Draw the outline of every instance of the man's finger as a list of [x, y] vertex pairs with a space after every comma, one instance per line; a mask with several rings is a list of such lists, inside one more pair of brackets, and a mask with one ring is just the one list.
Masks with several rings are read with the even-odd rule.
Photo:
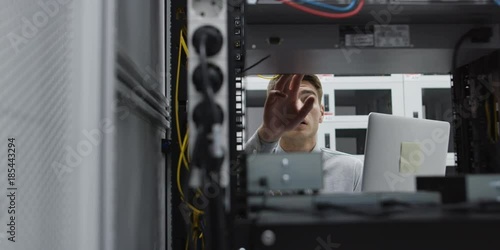
[[269, 96], [273, 95], [274, 97], [274, 95], [280, 97], [282, 97], [286, 98], [287, 96], [288, 95], [280, 91], [276, 90], [272, 90], [269, 92]]
[[288, 95], [292, 98], [297, 99], [301, 83], [303, 79], [304, 75], [302, 74], [297, 74], [293, 76], [290, 82], [289, 87]]
[[269, 93], [265, 104], [266, 106], [274, 104], [279, 98], [287, 98], [287, 95], [280, 91], [276, 90], [271, 90]]
[[293, 76], [294, 75], [286, 74], [285, 74], [281, 76], [280, 77], [277, 82], [275, 86], [274, 85], [274, 90], [282, 91], [282, 92], [286, 93], [289, 91], [285, 90], [287, 84]]
[[312, 109], [316, 100], [317, 99], [313, 96], [309, 96], [305, 101], [303, 106], [301, 108], [298, 113], [298, 116], [300, 119], [301, 120], [307, 116], [307, 115]]

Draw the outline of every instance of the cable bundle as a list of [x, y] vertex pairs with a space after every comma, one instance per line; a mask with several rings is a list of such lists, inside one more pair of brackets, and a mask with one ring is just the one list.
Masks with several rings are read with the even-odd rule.
[[[318, 16], [335, 19], [348, 18], [357, 15], [361, 10], [365, 4], [365, 0], [360, 0], [356, 7], [357, 0], [352, 0], [350, 4], [346, 6], [341, 7], [328, 4], [311, 0], [301, 0], [297, 1], [289, 0], [279, 0], [284, 4], [301, 11]], [[326, 10], [338, 12], [345, 12], [343, 13], [334, 13], [316, 9], [305, 6], [309, 5]]]

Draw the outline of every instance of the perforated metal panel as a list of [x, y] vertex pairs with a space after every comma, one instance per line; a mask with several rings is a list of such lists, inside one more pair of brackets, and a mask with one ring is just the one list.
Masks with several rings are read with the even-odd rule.
[[[160, 151], [161, 140], [164, 136], [167, 122], [164, 96], [151, 94], [164, 92], [162, 88], [145, 97], [129, 90], [126, 96], [134, 102], [128, 117], [123, 117], [122, 108], [116, 99], [118, 90], [115, 45], [120, 36], [116, 36], [115, 1], [87, 0], [83, 1], [63, 0], [0, 0], [0, 249], [52, 249], [56, 250], [137, 249], [164, 249], [164, 228], [161, 224], [164, 220], [164, 159]], [[8, 168], [8, 140], [15, 137], [15, 164], [16, 212], [15, 216], [16, 242], [9, 241], [7, 225], [10, 221], [7, 172]], [[138, 57], [141, 47], [135, 43], [128, 43], [124, 51], [142, 71], [152, 70], [155, 75], [158, 58], [145, 57], [151, 60], [151, 68], [147, 68], [143, 57]], [[123, 88], [132, 84], [145, 85], [146, 78], [127, 68], [123, 75], [130, 76]], [[151, 118], [159, 116], [161, 125], [151, 125]], [[151, 47], [159, 47], [156, 36], [150, 39]], [[158, 108], [151, 104], [162, 103]], [[141, 12], [142, 19], [148, 15]]]
[[[73, 107], [71, 98], [73, 89], [72, 83], [71, 54], [73, 47], [71, 32], [73, 23], [73, 1], [49, 1], [25, 0], [11, 1], [1, 0], [0, 5], [0, 164], [0, 249], [70, 249], [75, 241], [78, 224], [74, 214], [76, 210], [74, 177], [68, 176], [64, 170], [71, 170], [71, 163], [77, 164], [79, 155], [68, 162], [70, 155], [79, 149], [71, 146], [68, 134], [72, 131]], [[15, 185], [9, 185], [7, 180], [8, 158], [7, 151], [9, 138], [15, 138]], [[11, 221], [9, 216], [15, 216], [15, 242], [10, 241], [7, 225]], [[7, 214], [11, 202], [6, 195], [11, 191], [16, 193], [15, 204], [15, 214]], [[9, 186], [18, 190], [6, 190]]]

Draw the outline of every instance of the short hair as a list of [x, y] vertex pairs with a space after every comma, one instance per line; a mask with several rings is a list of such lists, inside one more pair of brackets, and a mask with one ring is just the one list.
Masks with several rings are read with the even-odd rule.
[[[322, 85], [320, 79], [315, 75], [304, 75], [303, 80], [303, 81], [307, 81], [310, 83], [311, 83], [318, 93], [319, 104], [323, 103], [322, 102], [323, 91], [322, 90]], [[278, 74], [271, 79], [268, 85], [267, 93], [269, 93], [274, 87], [281, 76], [283, 76], [283, 74]]]

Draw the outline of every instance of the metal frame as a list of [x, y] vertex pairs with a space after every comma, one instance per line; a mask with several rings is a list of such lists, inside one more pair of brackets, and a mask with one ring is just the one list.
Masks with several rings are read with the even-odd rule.
[[[178, 95], [179, 122], [181, 135], [177, 133], [177, 129], [172, 129], [170, 139], [168, 146], [167, 165], [167, 193], [170, 194], [167, 198], [167, 249], [184, 249], [186, 237], [186, 227], [181, 206], [181, 198], [179, 193], [176, 188], [176, 164], [179, 159], [181, 145], [177, 141], [182, 139], [187, 128], [187, 69], [183, 66], [187, 64], [187, 55], [181, 54], [181, 61], [177, 62], [181, 36], [181, 32], [185, 33], [187, 22], [187, 1], [167, 1], [167, 17], [167, 21], [170, 25], [169, 31], [170, 39], [167, 39], [171, 45], [168, 49], [170, 56], [166, 59], [170, 61], [170, 69], [167, 68], [167, 94], [170, 88], [171, 97], [170, 99], [172, 114], [174, 114], [175, 100], [175, 84], [177, 76], [180, 80]], [[177, 67], [182, 67], [178, 76], [176, 72]], [[172, 120], [175, 127], [175, 116]]]
[[[494, 173], [499, 172], [498, 142], [488, 138], [487, 119], [485, 103], [491, 101], [499, 102], [498, 83], [500, 78], [500, 74], [498, 68], [500, 64], [500, 50], [469, 64], [458, 69], [454, 72], [452, 86], [454, 107], [455, 139], [457, 158], [457, 172], [462, 174], [469, 173]], [[498, 113], [498, 105], [492, 105], [494, 110]], [[498, 127], [493, 130], [498, 134]]]
[[[455, 43], [466, 31], [481, 24], [491, 26], [494, 33], [490, 43], [482, 44], [464, 43], [458, 65], [464, 65], [490, 52], [500, 48], [500, 14], [500, 9], [492, 9], [492, 4], [477, 1], [437, 3], [433, 1], [401, 1], [408, 12], [400, 15], [394, 15], [391, 24], [409, 24], [412, 42], [409, 47], [388, 48], [366, 47], [347, 47], [342, 43], [345, 35], [343, 29], [357, 27], [363, 29], [374, 24], [379, 25], [384, 23], [375, 23], [370, 11], [381, 12], [393, 1], [382, 1], [368, 0], [366, 7], [358, 17], [344, 20], [326, 20], [290, 10], [282, 10], [283, 6], [266, 1], [247, 1], [245, 8], [245, 65], [250, 65], [269, 55], [272, 57], [244, 73], [249, 74], [268, 74], [300, 72], [313, 74], [366, 75], [375, 75], [415, 73], [441, 74], [450, 72]], [[267, 221], [261, 217], [256, 221], [236, 221], [235, 226], [235, 238], [248, 240], [248, 244], [242, 245], [251, 249], [269, 249], [261, 244], [263, 233], [266, 229], [280, 229], [289, 241], [279, 246], [289, 248], [303, 247], [304, 237], [297, 241], [289, 236], [304, 236], [304, 231], [313, 239], [307, 247], [312, 249], [318, 246], [315, 241], [320, 233], [331, 232], [331, 226], [334, 221], [329, 221], [317, 229], [314, 223], [308, 224], [308, 229], [294, 227], [289, 225], [304, 225], [304, 220], [296, 222], [290, 219], [299, 216], [282, 214], [277, 216], [266, 216]], [[277, 45], [268, 43], [269, 37], [279, 37], [283, 42]], [[408, 220], [400, 223], [410, 226], [415, 225], [416, 221]], [[484, 17], [479, 18], [471, 13], [481, 13], [485, 13]], [[434, 222], [424, 226], [433, 228]], [[267, 86], [267, 80], [258, 85]], [[427, 19], [431, 11], [434, 18]], [[446, 225], [442, 227], [453, 228], [453, 225]], [[246, 89], [255, 88], [247, 84]], [[463, 228], [458, 231], [465, 232], [469, 231]], [[229, 51], [234, 50], [228, 43]], [[311, 235], [308, 230], [316, 230]], [[262, 4], [250, 5], [257, 2]], [[475, 237], [482, 237], [477, 233]], [[359, 238], [352, 239], [359, 242]], [[358, 226], [351, 228], [362, 228]]]
[[[270, 74], [288, 72], [299, 72], [316, 74], [369, 75], [419, 73], [426, 74], [447, 73], [451, 71], [451, 66], [454, 46], [459, 37], [476, 25], [472, 24], [410, 24], [411, 47], [382, 48], [372, 47], [348, 47], [343, 44], [342, 40], [345, 34], [341, 33], [343, 29], [360, 26], [356, 23], [352, 25], [345, 25], [333, 24], [329, 25], [307, 24], [248, 24], [246, 28], [247, 32], [246, 53], [247, 53], [246, 62], [248, 66], [270, 54], [270, 57], [254, 68], [248, 71], [248, 74]], [[500, 48], [500, 26], [493, 24], [485, 24], [494, 27], [494, 36], [489, 44], [464, 44], [459, 64], [462, 65], [494, 50]], [[267, 42], [270, 37], [280, 37], [283, 42], [278, 45], [274, 45]]]

